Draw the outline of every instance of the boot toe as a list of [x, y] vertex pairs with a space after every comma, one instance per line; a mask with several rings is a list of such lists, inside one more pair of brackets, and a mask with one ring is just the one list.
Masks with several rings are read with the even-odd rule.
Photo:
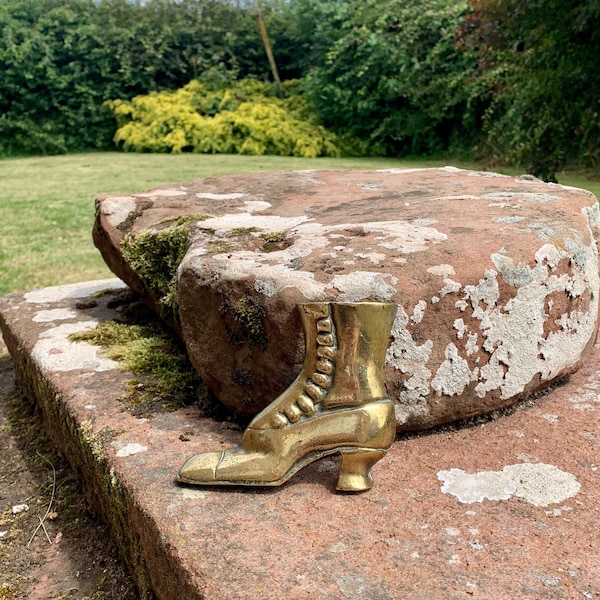
[[177, 481], [185, 483], [199, 484], [215, 482], [216, 469], [222, 457], [222, 452], [210, 452], [197, 455], [187, 460], [180, 470], [177, 477]]

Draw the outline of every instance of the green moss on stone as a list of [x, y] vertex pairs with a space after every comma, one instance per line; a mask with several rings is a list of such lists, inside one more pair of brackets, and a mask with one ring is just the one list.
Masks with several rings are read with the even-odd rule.
[[82, 438], [87, 444], [95, 459], [99, 461], [105, 459], [102, 445], [98, 439], [97, 440], [93, 433], [93, 423], [89, 420], [83, 420], [80, 425], [80, 433]]
[[207, 244], [207, 249], [210, 254], [216, 254], [229, 253], [236, 249], [234, 245], [226, 240], [222, 239], [218, 239], [216, 240], [212, 240]]
[[127, 400], [129, 406], [135, 414], [144, 414], [157, 410], [171, 411], [196, 401], [198, 397], [198, 388], [205, 386], [191, 365], [186, 355], [174, 338], [165, 333], [158, 333], [148, 326], [126, 324], [113, 321], [108, 321], [98, 325], [95, 329], [70, 336], [71, 341], [83, 341], [103, 347], [105, 355], [111, 359], [119, 362], [123, 369], [134, 374], [136, 378], [129, 381]]
[[255, 227], [241, 227], [237, 228], [234, 228], [229, 231], [228, 236], [231, 237], [235, 237], [248, 235], [257, 231], [259, 230]]
[[98, 291], [93, 294], [93, 298], [99, 299], [112, 294], [116, 291], [115, 288], [105, 288], [103, 289]]
[[286, 249], [288, 247], [291, 245], [291, 241], [287, 239], [284, 233], [280, 232], [268, 232], [260, 235], [260, 238], [264, 240], [262, 248], [265, 252], [272, 252]]
[[225, 300], [220, 307], [220, 312], [227, 317], [227, 321], [225, 325], [228, 338], [233, 345], [240, 345], [247, 342], [250, 351], [257, 347], [263, 350], [267, 348], [267, 338], [264, 323], [265, 312], [263, 307], [259, 304], [257, 300], [251, 296], [245, 296], [234, 303]]
[[182, 225], [183, 224], [200, 222], [208, 219], [213, 218], [213, 215], [205, 214], [191, 214], [178, 217], [174, 217], [166, 218], [160, 221], [159, 224], [169, 223]]
[[186, 215], [180, 217], [167, 227], [159, 230], [144, 230], [134, 236], [129, 234], [123, 239], [121, 247], [123, 256], [132, 269], [156, 296], [163, 307], [164, 311], [163, 316], [170, 321], [176, 321], [177, 306], [176, 283], [177, 268], [185, 255], [189, 244], [189, 233], [191, 224], [210, 217], [206, 215]]

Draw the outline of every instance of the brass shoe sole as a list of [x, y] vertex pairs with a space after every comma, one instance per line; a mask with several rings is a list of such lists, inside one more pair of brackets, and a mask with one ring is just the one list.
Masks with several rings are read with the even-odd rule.
[[[385, 456], [388, 450], [351, 447], [346, 447], [329, 450], [311, 452], [303, 457], [281, 478], [273, 481], [243, 480], [232, 481], [227, 479], [219, 480], [202, 481], [201, 485], [226, 486], [276, 487], [284, 484], [302, 469], [312, 463], [337, 453], [341, 454], [342, 458], [336, 489], [340, 491], [356, 492], [367, 491], [373, 486], [373, 479], [371, 473], [371, 467]], [[177, 481], [181, 483], [197, 485], [201, 483], [196, 480], [188, 479], [181, 474], [177, 476]]]
[[357, 408], [329, 411], [284, 430], [246, 430], [241, 444], [225, 451], [200, 454], [188, 460], [177, 475], [177, 482], [195, 485], [231, 486], [280, 486], [306, 466], [325, 457], [339, 453], [342, 457], [336, 489], [343, 491], [365, 491], [372, 487], [371, 467], [384, 457], [395, 436], [395, 425], [393, 405], [389, 399], [382, 399]]

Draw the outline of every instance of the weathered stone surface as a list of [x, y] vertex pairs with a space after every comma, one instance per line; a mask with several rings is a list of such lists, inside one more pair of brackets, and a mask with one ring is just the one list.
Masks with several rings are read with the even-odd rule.
[[123, 236], [164, 229], [178, 217], [197, 214], [198, 221], [190, 225], [190, 245], [177, 273], [180, 328], [193, 364], [224, 403], [250, 415], [271, 402], [293, 379], [303, 359], [303, 343], [295, 304], [307, 301], [393, 301], [399, 306], [386, 361], [386, 383], [396, 406], [398, 430], [422, 428], [484, 412], [506, 405], [579, 367], [595, 341], [598, 321], [598, 256], [596, 242], [599, 221], [597, 199], [588, 192], [535, 180], [447, 168], [419, 170], [293, 172], [211, 178], [126, 197], [98, 199], [95, 239], [109, 266], [132, 287], [142, 289], [139, 277], [120, 255]]
[[[375, 488], [360, 496], [334, 493], [340, 459], [333, 456], [306, 467], [280, 489], [194, 489], [177, 486], [172, 479], [183, 462], [192, 455], [238, 444], [242, 434], [201, 415], [194, 406], [138, 419], [119, 402], [132, 375], [90, 358], [86, 344], [69, 342], [67, 330], [82, 330], [121, 314], [107, 307], [115, 297], [109, 294], [96, 299], [95, 292], [117, 284], [88, 283], [13, 295], [0, 300], [0, 324], [21, 382], [28, 394], [42, 406], [50, 431], [71, 461], [95, 509], [108, 521], [140, 587], [139, 600], [362, 600], [600, 598], [598, 508], [600, 504], [600, 344], [595, 347], [587, 362], [568, 382], [500, 419], [469, 427], [402, 436], [374, 468]], [[47, 340], [54, 339], [52, 350], [32, 352]], [[67, 356], [59, 370], [55, 357], [62, 354]]]

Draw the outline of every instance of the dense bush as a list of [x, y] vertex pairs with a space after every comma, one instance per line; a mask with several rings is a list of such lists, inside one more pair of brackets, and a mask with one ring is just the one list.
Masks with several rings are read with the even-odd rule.
[[469, 47], [456, 45], [456, 32], [468, 8], [466, 0], [335, 0], [328, 2], [317, 0], [294, 0], [299, 31], [306, 32], [312, 19], [315, 29], [312, 51], [304, 44], [313, 66], [307, 77], [308, 92], [324, 124], [338, 132], [345, 132], [367, 140], [374, 151], [396, 154], [407, 153], [436, 152], [476, 134], [476, 116], [473, 103], [469, 102], [469, 87], [465, 84], [476, 70], [475, 54]]
[[528, 168], [530, 172], [545, 179], [554, 179], [556, 170], [569, 161], [579, 161], [594, 167], [600, 166], [600, 16], [600, 4], [595, 0], [572, 0], [567, 3], [557, 0], [472, 0], [474, 11], [463, 27], [466, 41], [478, 50], [480, 58], [479, 78], [483, 96], [487, 96], [489, 102], [484, 123], [488, 141], [488, 151], [494, 156]]
[[[234, 0], [149, 0], [145, 2], [121, 0], [1, 0], [0, 5], [0, 154], [20, 152], [53, 153], [82, 148], [110, 146], [115, 122], [108, 113], [103, 114], [100, 107], [105, 100], [120, 97], [125, 98], [159, 89], [177, 89], [209, 68], [217, 67], [240, 74], [269, 77], [270, 73], [254, 15]], [[268, 0], [264, 18], [282, 21], [275, 0]]]
[[297, 82], [286, 82], [284, 87], [288, 94], [286, 98], [276, 97], [277, 88], [271, 84], [265, 84], [253, 79], [245, 79], [225, 87], [212, 85], [195, 80], [175, 92], [156, 92], [143, 96], [138, 96], [129, 101], [117, 99], [106, 103], [114, 113], [119, 127], [114, 139], [126, 150], [175, 153], [185, 151], [204, 153], [234, 153], [260, 155], [268, 154], [311, 157], [340, 155], [340, 148], [335, 136], [313, 122], [305, 100], [298, 92]]

